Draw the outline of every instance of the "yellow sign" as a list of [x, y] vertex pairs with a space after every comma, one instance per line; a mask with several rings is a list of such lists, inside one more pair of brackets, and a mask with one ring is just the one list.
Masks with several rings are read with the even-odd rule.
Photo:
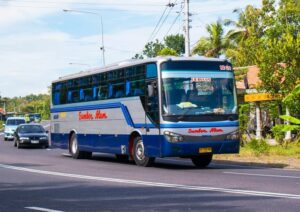
[[255, 102], [260, 101], [275, 100], [280, 99], [281, 95], [274, 95], [267, 93], [256, 93], [254, 94], [246, 94], [244, 97], [245, 102]]
[[211, 153], [212, 152], [212, 148], [210, 147], [206, 147], [204, 148], [199, 148], [199, 153]]
[[60, 114], [59, 112], [59, 117], [62, 118], [66, 118], [67, 114], [66, 112], [61, 112]]

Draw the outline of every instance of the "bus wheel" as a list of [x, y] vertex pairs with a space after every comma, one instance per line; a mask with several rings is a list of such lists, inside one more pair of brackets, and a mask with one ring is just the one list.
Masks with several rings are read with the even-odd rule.
[[69, 147], [69, 152], [74, 159], [80, 159], [85, 158], [85, 152], [81, 151], [80, 152], [78, 146], [77, 135], [74, 133], [73, 133], [70, 140]]
[[154, 157], [147, 157], [145, 154], [145, 150], [143, 142], [141, 137], [136, 137], [134, 140], [133, 157], [136, 164], [136, 165], [141, 166], [147, 167], [152, 165], [155, 159]]
[[195, 156], [191, 157], [191, 159], [194, 165], [199, 168], [204, 168], [208, 166], [212, 160], [213, 155], [211, 154], [206, 154], [208, 155], [203, 155]]

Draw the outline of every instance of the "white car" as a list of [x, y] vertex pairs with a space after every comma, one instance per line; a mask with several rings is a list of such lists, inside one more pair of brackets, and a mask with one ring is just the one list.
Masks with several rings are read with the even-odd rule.
[[5, 141], [9, 140], [13, 140], [14, 138], [14, 133], [17, 127], [21, 124], [27, 123], [24, 117], [10, 117], [8, 118], [7, 118], [6, 122], [4, 126], [5, 126], [4, 133], [4, 139]]

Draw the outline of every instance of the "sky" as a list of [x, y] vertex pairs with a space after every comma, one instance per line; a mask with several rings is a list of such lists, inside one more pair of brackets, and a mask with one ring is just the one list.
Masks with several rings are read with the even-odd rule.
[[[105, 54], [105, 64], [108, 65], [115, 62], [130, 59], [137, 53], [141, 53], [146, 43], [155, 39], [162, 41], [166, 35], [183, 33], [183, 14], [178, 15], [182, 7], [182, 0], [134, 0], [128, 1], [118, 0], [0, 0], [0, 96], [5, 97], [25, 96], [31, 94], [47, 93], [51, 82], [62, 76], [74, 73], [93, 67], [100, 67], [104, 65], [100, 49], [102, 45], [101, 38], [102, 31], [101, 26], [101, 17], [103, 24], [103, 34]], [[261, 0], [190, 0], [191, 25], [190, 34], [191, 49], [200, 37], [207, 36], [205, 26], [220, 19], [237, 19], [237, 14], [233, 13], [233, 9], [242, 9], [249, 4], [261, 7]], [[162, 15], [168, 3], [176, 3], [172, 9], [168, 8], [162, 17]], [[153, 32], [161, 16], [163, 24]], [[64, 9], [73, 10], [73, 12], [63, 12]]]

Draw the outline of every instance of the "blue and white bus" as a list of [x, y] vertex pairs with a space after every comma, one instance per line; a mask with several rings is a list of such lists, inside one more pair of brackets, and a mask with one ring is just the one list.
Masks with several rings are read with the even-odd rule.
[[156, 157], [175, 157], [190, 158], [197, 167], [205, 167], [211, 162], [213, 154], [239, 153], [239, 147], [237, 102], [234, 78], [231, 64], [226, 60], [202, 58], [163, 57], [143, 60], [134, 60], [118, 63], [98, 69], [93, 69], [60, 78], [52, 83], [51, 124], [51, 140], [54, 147], [68, 149], [73, 158], [90, 158], [93, 152], [98, 152], [115, 154], [118, 159], [133, 159], [138, 166], [150, 166]]

